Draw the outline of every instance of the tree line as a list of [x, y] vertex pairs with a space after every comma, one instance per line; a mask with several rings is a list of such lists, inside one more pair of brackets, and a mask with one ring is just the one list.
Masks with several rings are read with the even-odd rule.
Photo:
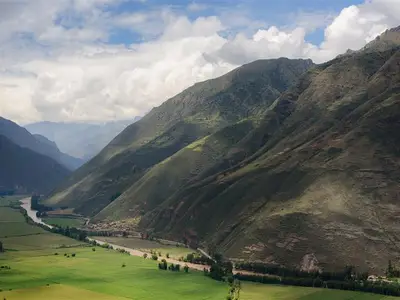
[[[238, 270], [243, 270], [266, 275], [264, 276], [237, 273], [234, 278], [244, 281], [249, 281], [267, 284], [275, 284], [310, 287], [335, 289], [366, 292], [394, 296], [400, 296], [400, 285], [393, 282], [379, 280], [377, 281], [368, 281], [368, 272], [358, 272], [354, 266], [346, 266], [342, 271], [338, 272], [320, 271], [308, 272], [297, 269], [292, 269], [283, 267], [251, 262], [236, 263], [235, 268]], [[388, 273], [396, 274], [396, 270], [389, 261]]]
[[295, 268], [289, 268], [280, 266], [261, 263], [255, 262], [240, 262], [235, 264], [235, 270], [242, 270], [262, 274], [274, 275], [282, 277], [301, 278], [319, 278], [325, 281], [329, 280], [344, 281], [352, 279], [359, 280], [367, 280], [368, 276], [368, 272], [357, 272], [355, 266], [345, 266], [342, 271], [337, 272], [323, 271], [310, 271], [312, 272], [305, 271]]

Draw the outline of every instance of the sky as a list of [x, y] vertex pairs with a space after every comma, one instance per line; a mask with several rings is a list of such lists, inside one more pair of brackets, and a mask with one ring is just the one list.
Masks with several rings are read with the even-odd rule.
[[326, 62], [349, 49], [357, 50], [387, 29], [400, 26], [400, 0], [180, 0], [0, 0], [0, 116], [25, 124], [40, 121], [73, 122], [92, 122], [127, 119], [144, 114], [161, 103], [197, 82], [220, 76], [241, 65], [255, 60], [282, 57], [311, 59], [316, 63]]

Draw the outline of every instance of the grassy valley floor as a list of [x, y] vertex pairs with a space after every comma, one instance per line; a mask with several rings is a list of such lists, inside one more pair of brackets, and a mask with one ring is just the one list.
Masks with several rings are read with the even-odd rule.
[[[165, 300], [172, 299], [209, 300], [226, 299], [228, 288], [227, 284], [209, 279], [200, 272], [190, 270], [188, 274], [181, 272], [162, 271], [157, 269], [157, 262], [98, 247], [93, 248], [63, 236], [50, 233], [38, 227], [26, 223], [24, 218], [18, 210], [5, 205], [1, 206], [4, 201], [0, 201], [0, 240], [6, 249], [6, 253], [0, 253], [0, 266], [6, 266], [11, 268], [0, 268], [0, 299], [15, 300], [56, 300], [95, 299], [106, 300], [139, 299], [148, 300], [161, 299]], [[350, 299], [355, 300], [361, 299], [374, 300], [396, 298], [379, 295], [332, 290], [252, 284], [243, 281], [240, 299], [249, 300], [262, 300], [266, 299], [275, 300], [315, 300], [319, 299], [330, 300]]]

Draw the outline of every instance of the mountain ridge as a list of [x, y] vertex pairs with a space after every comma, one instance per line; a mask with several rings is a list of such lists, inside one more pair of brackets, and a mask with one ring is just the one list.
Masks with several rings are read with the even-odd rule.
[[132, 120], [112, 121], [100, 123], [84, 123], [62, 122], [51, 122], [47, 121], [29, 124], [24, 127], [33, 134], [40, 134], [50, 140], [55, 141], [62, 151], [73, 157], [79, 158], [85, 162], [89, 160], [94, 156], [125, 128], [129, 125], [139, 120], [142, 117], [136, 117]]
[[24, 148], [27, 148], [33, 151], [50, 157], [60, 163], [66, 167], [71, 170], [75, 170], [82, 165], [82, 161], [76, 158], [70, 156], [60, 151], [57, 146], [54, 142], [49, 140], [43, 136], [38, 136], [32, 135], [29, 131], [10, 120], [0, 117], [0, 134], [6, 137], [16, 144]]
[[36, 192], [46, 194], [70, 173], [66, 168], [48, 156], [40, 154], [30, 149], [19, 146], [0, 133], [0, 189], [9, 190], [15, 190], [23, 193]]
[[[170, 99], [151, 111], [139, 121], [129, 126], [118, 136], [98, 155], [71, 176], [46, 202], [52, 205], [68, 202], [78, 210], [89, 214], [94, 203], [90, 204], [92, 199], [96, 198], [96, 210], [100, 210], [107, 205], [114, 194], [124, 190], [146, 173], [148, 169], [199, 139], [203, 138], [218, 130], [241, 121], [247, 118], [257, 119], [262, 110], [272, 104], [276, 97], [289, 86], [313, 64], [310, 60], [291, 60], [282, 58], [275, 60], [261, 60], [244, 66], [216, 79], [196, 84]], [[68, 194], [62, 193], [63, 189], [69, 189]], [[241, 76], [243, 72], [247, 76]], [[96, 175], [92, 173], [96, 169]], [[95, 196], [101, 193], [101, 197]], [[80, 208], [76, 207], [80, 203]]]
[[[394, 30], [386, 32], [361, 50], [345, 54], [321, 65], [310, 65], [303, 61], [302, 67], [296, 69], [294, 61], [282, 59], [267, 63], [259, 71], [260, 61], [216, 79], [197, 84], [167, 101], [121, 133], [90, 163], [76, 172], [45, 201], [49, 205], [68, 205], [81, 213], [91, 216], [93, 221], [109, 224], [125, 220], [135, 220], [135, 229], [168, 238], [187, 241], [192, 245], [218, 249], [228, 257], [239, 259], [261, 260], [270, 263], [301, 268], [305, 257], [315, 257], [319, 268], [332, 270], [354, 264], [357, 269], [382, 272], [388, 261], [400, 256], [397, 219], [400, 212], [398, 189], [400, 158], [399, 139], [400, 121], [400, 32]], [[251, 70], [241, 77], [239, 70]]]

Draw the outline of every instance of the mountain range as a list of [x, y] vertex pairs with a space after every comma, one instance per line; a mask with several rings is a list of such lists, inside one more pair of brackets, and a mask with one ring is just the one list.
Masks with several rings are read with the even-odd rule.
[[23, 148], [27, 148], [35, 152], [49, 157], [53, 159], [57, 162], [65, 167], [70, 170], [74, 170], [81, 166], [83, 162], [82, 160], [68, 155], [60, 151], [55, 143], [49, 140], [45, 137], [41, 135], [33, 135], [24, 128], [13, 122], [4, 118], [0, 117], [0, 134], [8, 139], [17, 145]]
[[30, 149], [19, 146], [3, 135], [0, 134], [0, 193], [10, 192], [31, 193], [29, 192], [47, 193], [62, 180], [70, 174], [70, 171], [50, 157], [40, 154]]
[[97, 154], [116, 136], [129, 125], [139, 120], [141, 117], [136, 117], [132, 120], [127, 120], [107, 122], [99, 124], [77, 123], [47, 122], [49, 121], [29, 124], [24, 127], [33, 134], [38, 134], [43, 136], [50, 140], [55, 142], [61, 151], [73, 157], [78, 158], [84, 162], [88, 161]]
[[52, 207], [67, 206], [91, 218], [91, 222], [118, 222], [129, 219], [135, 229], [209, 248], [216, 246], [226, 257], [256, 260], [307, 269], [311, 266], [328, 269], [341, 268], [346, 265], [354, 265], [361, 270], [383, 270], [389, 260], [400, 256], [398, 231], [400, 163], [400, 29], [396, 28], [387, 31], [359, 51], [350, 51], [324, 64], [315, 65], [309, 60], [274, 59], [257, 61], [241, 67], [219, 78], [196, 84], [154, 109], [139, 121], [129, 126], [96, 156], [62, 183], [44, 202]]

